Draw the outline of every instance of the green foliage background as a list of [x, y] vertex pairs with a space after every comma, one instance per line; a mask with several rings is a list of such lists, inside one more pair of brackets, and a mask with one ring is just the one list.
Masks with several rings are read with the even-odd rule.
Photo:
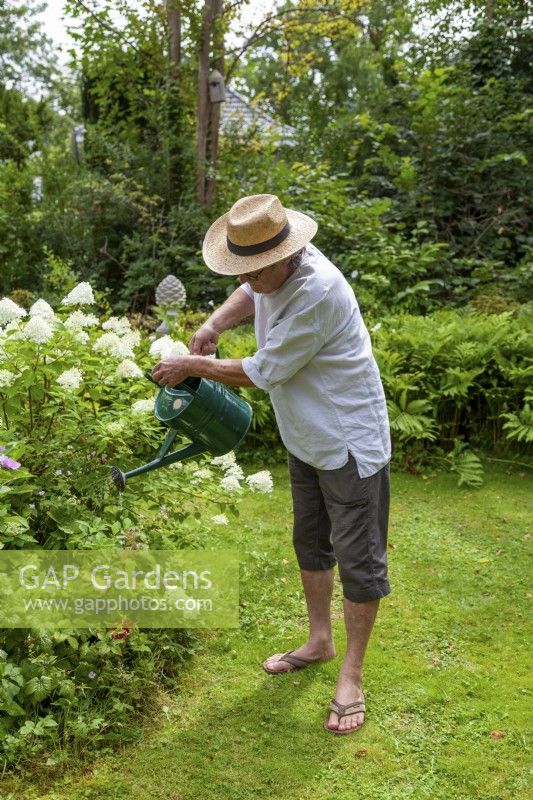
[[[371, 335], [387, 396], [396, 463], [413, 473], [435, 464], [455, 471], [459, 484], [480, 485], [484, 457], [531, 464], [533, 437], [533, 351], [531, 329], [533, 286], [533, 29], [530, 5], [519, 0], [389, 0], [291, 0], [273, 5], [271, 22], [258, 30], [237, 62], [228, 44], [229, 85], [291, 129], [290, 143], [260, 127], [229, 126], [222, 131], [214, 205], [207, 209], [195, 202], [195, 120], [203, 6], [199, 1], [182, 2], [182, 58], [178, 71], [168, 55], [168, 21], [163, 4], [102, 0], [89, 10], [75, 0], [65, 0], [65, 9], [76, 22], [70, 74], [58, 70], [53, 50], [33, 14], [39, 7], [17, 0], [0, 4], [0, 292], [28, 309], [39, 296], [55, 305], [80, 280], [90, 281], [108, 312], [127, 313], [147, 332], [155, 328], [154, 287], [171, 272], [187, 286], [188, 308], [177, 333], [185, 339], [235, 285], [232, 279], [212, 275], [201, 261], [201, 242], [208, 225], [242, 195], [269, 192], [318, 220], [317, 246], [339, 267], [353, 287]], [[155, 429], [129, 418], [130, 393], [118, 398], [96, 379], [96, 363], [80, 348], [75, 356], [93, 377], [94, 389], [66, 409], [51, 390], [56, 368], [19, 341], [9, 355], [32, 364], [3, 402], [5, 443], [25, 468], [1, 479], [0, 536], [5, 547], [122, 545], [124, 535], [159, 517], [159, 507], [140, 487], [132, 500], [113, 504], [94, 494], [95, 479], [113, 453], [136, 462], [153, 449]], [[190, 636], [144, 635], [126, 642], [69, 633], [48, 638], [37, 630], [3, 634], [0, 652], [0, 737], [5, 766], [38, 757], [47, 749], [104, 747], [137, 734], [129, 723], [158, 681], [167, 679], [191, 650]], [[283, 454], [268, 396], [256, 389], [241, 389], [255, 409], [246, 458], [267, 466]], [[255, 350], [253, 330], [245, 325], [224, 335], [218, 354], [239, 358]], [[177, 499], [172, 507], [186, 540], [189, 510]], [[102, 691], [91, 695], [85, 673], [98, 663]], [[240, 5], [232, 3], [217, 32], [218, 36], [239, 19]], [[39, 481], [44, 488], [38, 518], [26, 500]], [[28, 423], [28, 399], [32, 392], [43, 402], [39, 416]], [[123, 416], [132, 423], [119, 441], [109, 430]], [[153, 547], [172, 534], [158, 521]], [[69, 469], [76, 481], [52, 478], [54, 469]], [[74, 130], [84, 127], [84, 141], [74, 141]], [[171, 489], [178, 491], [184, 479], [174, 476]]]
[[[47, 249], [72, 264], [78, 276], [115, 293], [117, 310], [149, 310], [155, 284], [170, 271], [186, 282], [191, 301], [201, 306], [224, 299], [228, 285], [206, 273], [199, 250], [208, 223], [243, 194], [272, 190], [293, 206], [314, 215], [321, 226], [317, 242], [347, 275], [357, 270], [370, 305], [425, 313], [443, 304], [461, 305], [480, 294], [497, 293], [522, 303], [533, 292], [532, 236], [532, 28], [523, 2], [495, 2], [493, 18], [488, 18], [485, 3], [453, 2], [382, 3], [341, 0], [320, 5], [307, 0], [279, 6], [280, 17], [248, 48], [234, 71], [233, 82], [239, 90], [294, 129], [291, 147], [270, 141], [263, 130], [226, 129], [217, 168], [218, 188], [213, 209], [200, 208], [194, 200], [196, 67], [202, 8], [195, 3], [182, 3], [184, 54], [177, 79], [166, 49], [168, 33], [164, 9], [103, 1], [93, 15], [71, 0], [65, 6], [78, 23], [74, 81], [58, 77], [45, 43], [34, 25], [26, 47], [21, 44], [27, 6], [10, 0], [0, 17], [10, 67], [0, 82], [0, 154], [1, 292], [44, 288]], [[81, 164], [72, 153], [72, 130], [81, 123], [86, 127]], [[40, 101], [28, 95], [20, 76], [33, 71], [42, 88]], [[32, 200], [32, 180], [39, 175], [43, 181], [42, 199]], [[123, 28], [114, 28], [112, 8], [121, 13]], [[35, 51], [30, 70], [27, 55], [29, 46]]]

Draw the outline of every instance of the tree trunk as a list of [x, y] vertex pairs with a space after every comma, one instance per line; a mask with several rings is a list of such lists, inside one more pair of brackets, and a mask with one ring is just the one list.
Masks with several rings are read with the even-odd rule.
[[[209, 170], [206, 183], [205, 203], [206, 207], [211, 207], [214, 197], [216, 185], [216, 168], [218, 159], [219, 133], [221, 113], [221, 103], [211, 103], [209, 117]], [[222, 12], [222, 0], [214, 0], [213, 37], [213, 47], [217, 55], [214, 66], [222, 76], [224, 73], [224, 35], [222, 30], [216, 26], [217, 20]]]
[[486, 18], [491, 21], [494, 19], [494, 0], [486, 0]]
[[170, 36], [169, 48], [170, 52], [170, 59], [177, 73], [179, 66], [181, 59], [181, 15], [180, 0], [166, 0], [167, 17], [168, 21]]
[[209, 166], [207, 176], [204, 203], [207, 208], [211, 207], [214, 198], [216, 183], [216, 176], [215, 172], [218, 158], [218, 145], [220, 121], [221, 109], [221, 104], [217, 103], [211, 105], [209, 124]]
[[213, 23], [213, 6], [216, 0], [205, 0], [200, 41], [198, 76], [198, 93], [196, 139], [197, 170], [196, 179], [196, 195], [199, 203], [205, 205], [205, 185], [208, 125], [209, 115], [209, 89], [208, 84], [210, 47]]
[[167, 200], [170, 205], [176, 202], [180, 194], [183, 178], [184, 155], [183, 148], [183, 133], [184, 121], [183, 94], [180, 82], [181, 40], [181, 0], [165, 0], [165, 7], [169, 32], [168, 48], [170, 63], [167, 76], [167, 122], [166, 126], [167, 135], [164, 140], [168, 150], [167, 191]]
[[[196, 185], [196, 194], [198, 202], [207, 207], [211, 204], [214, 196], [215, 186], [214, 169], [216, 165], [218, 154], [218, 138], [220, 119], [220, 104], [211, 104], [209, 100], [209, 84], [210, 60], [212, 45], [216, 48], [218, 54], [215, 65], [223, 75], [224, 62], [223, 57], [223, 30], [217, 30], [217, 19], [222, 15], [222, 0], [205, 0], [200, 41], [198, 76], [198, 96], [196, 138], [197, 168]], [[209, 175], [206, 173], [209, 165]]]

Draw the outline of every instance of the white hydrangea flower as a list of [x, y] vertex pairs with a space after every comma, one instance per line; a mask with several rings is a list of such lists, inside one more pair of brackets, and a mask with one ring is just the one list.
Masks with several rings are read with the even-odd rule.
[[222, 469], [226, 470], [232, 465], [236, 463], [236, 459], [234, 451], [230, 451], [230, 452], [221, 456], [215, 457], [210, 463], [216, 466], [220, 466]]
[[112, 316], [106, 321], [102, 323], [102, 329], [111, 331], [115, 333], [120, 336], [127, 333], [131, 332], [131, 326], [129, 321], [127, 317], [123, 316], [122, 317]]
[[95, 302], [92, 288], [88, 282], [80, 282], [77, 286], [72, 289], [67, 296], [63, 298], [62, 305], [83, 305], [94, 304]]
[[111, 350], [111, 355], [124, 359], [135, 356], [132, 346], [123, 338], [119, 338], [118, 344]]
[[133, 403], [132, 409], [132, 413], [137, 414], [152, 413], [154, 409], [154, 398], [150, 399], [142, 399], [137, 401]]
[[208, 468], [199, 468], [193, 472], [193, 477], [196, 479], [207, 480], [212, 478], [212, 471]]
[[220, 515], [215, 515], [211, 517], [211, 521], [219, 525], [227, 525], [229, 521], [227, 516], [224, 514], [218, 514]]
[[81, 328], [76, 329], [72, 329], [71, 332], [72, 338], [76, 341], [82, 344], [86, 344], [89, 340], [89, 334]]
[[180, 356], [189, 355], [189, 349], [183, 342], [173, 340], [170, 336], [166, 335], [154, 341], [150, 348], [150, 355], [163, 359], [172, 358]]
[[14, 373], [6, 369], [0, 369], [0, 388], [8, 388], [13, 382], [16, 377]]
[[211, 463], [216, 466], [219, 466], [225, 473], [225, 478], [233, 478], [239, 481], [243, 480], [245, 476], [241, 466], [237, 463], [234, 451], [231, 451], [224, 455], [214, 458]]
[[251, 490], [266, 493], [272, 492], [273, 488], [272, 474], [267, 470], [263, 470], [251, 475], [246, 478], [246, 482]]
[[104, 352], [110, 354], [112, 350], [115, 350], [120, 343], [120, 338], [116, 334], [112, 332], [107, 333], [103, 334], [93, 343], [93, 350], [98, 351]]
[[26, 316], [27, 312], [7, 297], [3, 297], [0, 301], [0, 326]]
[[45, 300], [41, 298], [36, 301], [31, 307], [29, 311], [30, 317], [37, 316], [52, 320], [55, 319], [55, 314], [53, 308]]
[[24, 338], [35, 343], [41, 344], [47, 342], [53, 335], [53, 331], [50, 325], [43, 317], [37, 316], [32, 316], [24, 328], [23, 333]]
[[104, 352], [112, 356], [119, 358], [124, 358], [133, 357], [134, 353], [132, 347], [125, 341], [112, 332], [106, 332], [95, 341], [93, 345], [93, 350]]
[[128, 344], [132, 349], [140, 345], [141, 339], [141, 335], [140, 331], [136, 330], [131, 330], [122, 336], [121, 341]]
[[226, 477], [231, 476], [235, 477], [239, 481], [245, 478], [244, 473], [241, 466], [235, 462], [235, 463], [229, 465], [225, 472]]
[[67, 317], [64, 322], [64, 326], [69, 330], [82, 329], [86, 327], [92, 327], [99, 324], [98, 317], [93, 314], [86, 314], [80, 310], [76, 310]]
[[142, 371], [135, 362], [130, 359], [126, 359], [118, 365], [114, 375], [118, 378], [123, 379], [139, 377], [143, 375]]
[[56, 379], [57, 383], [64, 388], [70, 390], [79, 388], [79, 386], [83, 379], [83, 376], [81, 372], [78, 368], [72, 368], [65, 371]]
[[236, 491], [241, 489], [240, 483], [236, 477], [232, 475], [226, 475], [220, 482], [220, 487], [224, 490], [230, 492]]

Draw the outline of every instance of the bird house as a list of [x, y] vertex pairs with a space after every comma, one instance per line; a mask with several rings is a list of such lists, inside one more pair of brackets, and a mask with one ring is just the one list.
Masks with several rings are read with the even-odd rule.
[[226, 98], [224, 80], [222, 74], [217, 70], [212, 70], [209, 76], [209, 97], [211, 103], [218, 103], [225, 102]]

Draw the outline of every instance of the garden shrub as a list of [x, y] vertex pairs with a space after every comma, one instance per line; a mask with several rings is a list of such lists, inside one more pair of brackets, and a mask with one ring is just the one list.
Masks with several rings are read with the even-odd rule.
[[530, 406], [533, 395], [533, 341], [532, 336], [533, 306], [525, 305], [514, 311], [507, 311], [497, 314], [485, 314], [474, 309], [440, 310], [428, 316], [395, 315], [371, 327], [374, 350], [387, 396], [391, 431], [397, 457], [410, 461], [431, 456], [448, 458], [456, 470], [462, 462], [471, 465], [473, 452], [465, 456], [465, 445], [488, 452], [532, 454], [533, 433]]
[[[188, 352], [186, 345], [167, 336], [151, 342], [124, 317], [103, 319], [92, 312], [95, 297], [89, 284], [81, 282], [68, 293], [58, 311], [41, 298], [27, 311], [8, 298], [0, 299], [0, 549], [73, 549], [128, 548], [175, 549], [204, 546], [212, 526], [227, 523], [226, 513], [237, 513], [236, 501], [241, 489], [267, 491], [271, 488], [263, 472], [246, 478], [231, 453], [220, 460], [200, 457], [134, 478], [119, 495], [110, 480], [110, 464], [118, 463], [123, 470], [152, 459], [167, 429], [152, 414], [156, 388], [144, 377], [142, 368], [152, 367], [160, 358]], [[47, 755], [53, 764], [73, 750], [80, 751], [136, 737], [147, 698], [172, 681], [194, 644], [194, 635], [183, 629], [50, 630], [46, 629], [0, 629], [0, 759], [5, 767]]]
[[[370, 314], [367, 320], [387, 399], [395, 461], [411, 469], [429, 461], [445, 465], [458, 473], [460, 481], [475, 485], [479, 483], [481, 472], [479, 461], [473, 450], [512, 455], [530, 455], [533, 438], [532, 400], [533, 396], [533, 342], [532, 333], [533, 305], [512, 306], [504, 312], [489, 314], [472, 307], [459, 310], [439, 310], [427, 316], [395, 314], [374, 323]], [[259, 454], [265, 451], [281, 455], [283, 451], [268, 395], [258, 389], [246, 389], [246, 396], [254, 407], [254, 428], [250, 435]], [[219, 347], [222, 357], [241, 358], [255, 351], [253, 327], [242, 325], [223, 334]]]

